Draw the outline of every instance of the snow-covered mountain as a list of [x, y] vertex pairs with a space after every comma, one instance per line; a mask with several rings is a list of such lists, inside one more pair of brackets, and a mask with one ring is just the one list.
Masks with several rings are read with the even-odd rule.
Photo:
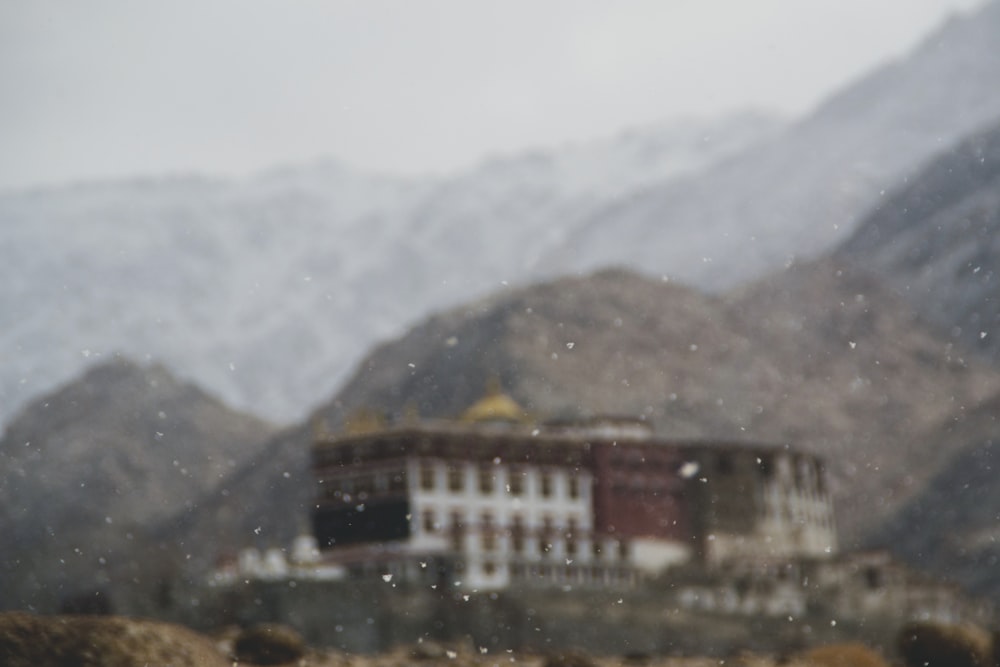
[[904, 59], [884, 66], [830, 98], [811, 115], [788, 128], [783, 134], [693, 177], [662, 183], [593, 213], [588, 222], [574, 231], [571, 241], [546, 260], [551, 264], [578, 270], [627, 260], [631, 266], [711, 288], [728, 287], [793, 260], [815, 256], [846, 238], [884, 191], [894, 188], [940, 151], [1000, 117], [1000, 2], [995, 1], [966, 16], [952, 18]]
[[78, 373], [83, 366], [115, 352], [160, 361], [239, 406], [277, 420], [294, 420], [327, 396], [373, 342], [397, 333], [425, 313], [491, 289], [502, 281], [530, 281], [542, 257], [564, 241], [569, 229], [595, 209], [634, 189], [698, 171], [776, 132], [777, 120], [750, 113], [713, 122], [644, 128], [603, 141], [493, 160], [472, 171], [447, 178], [406, 180], [359, 173], [333, 162], [270, 171], [244, 181], [230, 182], [191, 177], [95, 184], [0, 195], [0, 262], [5, 268], [0, 287], [0, 424], [29, 399]]
[[333, 162], [276, 170], [236, 183], [192, 177], [113, 183], [0, 194], [0, 260], [5, 270], [0, 286], [0, 424], [29, 399], [76, 374], [93, 357], [118, 351], [139, 359], [154, 358], [235, 405], [277, 421], [292, 421], [329, 396], [373, 342], [395, 335], [428, 313], [483, 294], [503, 283], [520, 284], [614, 264], [674, 276], [701, 287], [723, 287], [828, 248], [845, 237], [882, 191], [905, 179], [934, 153], [1000, 116], [1000, 0], [970, 15], [951, 20], [904, 60], [882, 68], [831, 98], [811, 115], [786, 129], [760, 115], [637, 130], [605, 141], [495, 159], [469, 171], [447, 177], [407, 180], [359, 173]]
[[944, 152], [903, 188], [886, 197], [884, 203], [865, 220], [837, 253], [840, 260], [864, 267], [892, 286], [909, 301], [914, 309], [968, 349], [977, 351], [995, 363], [1000, 362], [1000, 291], [996, 288], [1000, 275], [1000, 128], [999, 124]]

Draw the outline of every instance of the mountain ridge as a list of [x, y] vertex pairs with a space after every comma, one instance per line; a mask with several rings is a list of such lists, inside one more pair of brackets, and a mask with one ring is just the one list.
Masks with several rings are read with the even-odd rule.
[[[86, 364], [86, 354], [122, 350], [136, 358], [154, 357], [244, 409], [253, 409], [274, 420], [289, 421], [306, 413], [316, 396], [331, 391], [370, 342], [395, 334], [430, 308], [446, 307], [506, 281], [529, 280], [526, 270], [546, 248], [563, 240], [557, 220], [572, 218], [637, 183], [696, 169], [773, 131], [775, 120], [753, 114], [699, 124], [656, 126], [591, 146], [569, 146], [550, 153], [503, 158], [442, 180], [396, 178], [361, 174], [337, 162], [276, 169], [239, 182], [193, 177], [136, 180], [121, 188], [109, 183], [0, 197], [0, 258], [9, 268], [9, 279], [0, 285], [0, 341], [15, 353], [0, 378], [0, 424], [11, 415], [3, 412], [67, 379]], [[646, 144], [657, 147], [647, 156], [641, 150]], [[718, 137], [703, 145], [706, 132]]]
[[969, 15], [951, 19], [904, 58], [880, 68], [829, 97], [809, 115], [789, 127], [774, 140], [751, 147], [697, 175], [636, 193], [632, 199], [592, 213], [573, 233], [574, 243], [548, 260], [574, 270], [620, 260], [619, 247], [631, 248], [630, 265], [656, 275], [666, 274], [709, 289], [725, 289], [791, 261], [815, 258], [845, 238], [884, 190], [909, 177], [919, 165], [950, 144], [1000, 118], [1000, 96], [994, 83], [1000, 79], [1000, 56], [994, 47], [1000, 32], [1000, 3], [991, 2]]
[[914, 308], [967, 348], [996, 363], [1000, 358], [1000, 301], [996, 297], [996, 284], [1000, 279], [1000, 123], [945, 151], [927, 165], [904, 186], [893, 192], [836, 252], [843, 260], [868, 267], [906, 298]]

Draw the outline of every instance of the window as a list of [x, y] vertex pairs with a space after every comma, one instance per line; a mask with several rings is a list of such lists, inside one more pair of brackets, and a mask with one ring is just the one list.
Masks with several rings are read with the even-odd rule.
[[570, 499], [578, 499], [580, 494], [580, 486], [578, 474], [572, 473], [569, 478], [569, 488], [568, 490]]
[[488, 513], [483, 513], [481, 520], [482, 542], [482, 547], [484, 551], [494, 551], [496, 548], [496, 532], [493, 523], [492, 515]]
[[543, 554], [549, 553], [552, 549], [553, 521], [551, 517], [544, 517], [540, 535], [539, 538], [539, 551]]
[[774, 476], [774, 461], [772, 456], [766, 455], [759, 459], [759, 468], [762, 479], [769, 480]]
[[458, 512], [452, 512], [450, 519], [450, 526], [449, 530], [451, 543], [451, 547], [453, 551], [464, 551], [465, 531], [462, 515]]
[[511, 537], [512, 550], [519, 554], [524, 552], [524, 536], [525, 531], [523, 523], [523, 519], [519, 515], [515, 515], [512, 520]]
[[434, 465], [428, 461], [421, 462], [420, 473], [420, 480], [421, 488], [425, 490], [434, 490], [436, 485]]
[[496, 565], [491, 561], [486, 561], [483, 565], [483, 574], [486, 576], [491, 577], [495, 574], [496, 570]]
[[571, 557], [577, 555], [577, 545], [576, 540], [571, 537], [567, 537], [566, 544], [566, 551], [567, 555]]
[[390, 473], [388, 481], [388, 491], [391, 493], [398, 493], [406, 491], [406, 475], [405, 471], [395, 471]]
[[511, 470], [509, 479], [508, 490], [510, 494], [516, 496], [523, 495], [524, 489], [524, 471], [519, 470]]
[[540, 492], [543, 498], [549, 498], [552, 496], [553, 486], [552, 474], [548, 471], [542, 471], [540, 478]]
[[432, 533], [436, 531], [436, 518], [433, 510], [425, 510], [423, 513], [423, 528], [425, 532]]
[[461, 492], [464, 488], [464, 467], [460, 464], [455, 464], [448, 467], [448, 487], [451, 492]]
[[495, 485], [495, 470], [489, 466], [482, 466], [479, 470], [479, 491], [483, 494], [489, 494], [493, 493]]

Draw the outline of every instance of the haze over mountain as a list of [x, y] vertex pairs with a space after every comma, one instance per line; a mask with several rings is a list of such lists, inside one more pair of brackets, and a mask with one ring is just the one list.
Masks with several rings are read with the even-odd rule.
[[727, 286], [824, 249], [842, 238], [882, 189], [907, 175], [927, 156], [983, 123], [1000, 117], [1000, 2], [990, 3], [972, 15], [952, 20], [903, 61], [886, 66], [832, 97], [809, 117], [781, 132], [773, 120], [752, 115], [675, 127], [642, 129], [605, 142], [503, 158], [443, 180], [405, 180], [362, 174], [333, 162], [273, 171], [242, 182], [222, 182], [193, 177], [87, 185], [0, 195], [0, 258], [8, 270], [0, 290], [0, 346], [11, 351], [0, 375], [0, 424], [19, 406], [79, 371], [92, 355], [120, 350], [138, 359], [158, 359], [238, 406], [286, 423], [299, 418], [337, 385], [371, 342], [393, 336], [427, 313], [485, 293], [503, 283], [520, 284], [615, 263], [705, 287]]
[[922, 315], [936, 323], [956, 341], [994, 361], [1000, 360], [1000, 128], [999, 124], [943, 152], [906, 185], [886, 198], [837, 252], [838, 257], [865, 267], [895, 288]]
[[[927, 321], [933, 323], [956, 351], [996, 364], [1000, 356], [1000, 301], [997, 297], [1000, 277], [1000, 124], [942, 152], [904, 186], [891, 193], [836, 253], [837, 260], [865, 268], [892, 289]], [[1000, 495], [996, 490], [997, 447], [1000, 442], [1000, 393], [977, 406], [966, 406], [936, 427], [918, 436], [915, 447], [924, 453], [919, 466], [908, 460], [897, 466], [895, 475], [916, 493], [892, 515], [870, 532], [866, 540], [874, 546], [889, 548], [914, 563], [958, 581], [973, 589], [1000, 599], [1000, 579], [996, 567], [1000, 553], [1000, 533], [996, 528], [1000, 513]]]
[[1000, 7], [1000, 2], [992, 2], [967, 17], [953, 19], [927, 38], [907, 59], [886, 65], [832, 96], [811, 115], [790, 127], [773, 141], [762, 143], [695, 176], [663, 184], [592, 213], [588, 223], [575, 229], [571, 241], [546, 260], [564, 270], [587, 269], [604, 263], [624, 262], [657, 275], [664, 273], [703, 287], [728, 287], [794, 259], [813, 258], [845, 238], [885, 191], [908, 179], [931, 156], [1000, 117]]
[[867, 543], [874, 547], [890, 549], [910, 562], [929, 571], [958, 582], [982, 595], [1000, 599], [1000, 523], [1000, 488], [996, 483], [1000, 459], [1000, 392], [975, 408], [961, 412], [921, 437], [920, 449], [931, 453], [936, 463], [931, 476], [914, 485], [919, 491], [894, 513], [881, 522], [867, 537]]
[[89, 185], [0, 196], [0, 259], [8, 269], [0, 286], [0, 347], [10, 351], [0, 375], [0, 425], [19, 404], [75, 374], [96, 355], [120, 350], [137, 359], [157, 359], [237, 405], [281, 421], [301, 417], [322, 396], [327, 395], [372, 342], [395, 334], [428, 311], [495, 287], [503, 280], [526, 280], [539, 254], [561, 242], [567, 226], [600, 204], [638, 187], [700, 169], [774, 132], [775, 120], [752, 113], [712, 122], [640, 129], [605, 141], [496, 160], [449, 179], [413, 181], [362, 174], [333, 162], [270, 171], [243, 182], [214, 181], [196, 177]]

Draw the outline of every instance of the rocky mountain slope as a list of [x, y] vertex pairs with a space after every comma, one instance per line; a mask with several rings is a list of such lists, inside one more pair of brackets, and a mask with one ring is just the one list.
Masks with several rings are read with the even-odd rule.
[[836, 253], [839, 258], [865, 267], [878, 275], [909, 301], [914, 309], [940, 326], [956, 341], [994, 361], [1000, 361], [1000, 124], [947, 150], [931, 162], [907, 184], [887, 198]]
[[1000, 526], [1000, 487], [995, 483], [1000, 469], [1000, 392], [974, 409], [963, 412], [922, 436], [921, 448], [928, 451], [943, 450], [950, 452], [934, 469], [935, 473], [923, 485], [915, 485], [921, 491], [867, 537], [870, 545], [890, 549], [911, 562], [995, 599], [1000, 599]]
[[314, 414], [311, 422], [281, 434], [188, 518], [184, 541], [197, 545], [222, 528], [231, 544], [284, 545], [304, 526], [310, 504], [308, 449], [315, 427], [337, 430], [360, 409], [384, 410], [390, 420], [416, 411], [424, 417], [454, 417], [481, 396], [494, 380], [537, 418], [569, 418], [600, 414], [634, 415], [649, 420], [663, 437], [711, 437], [785, 442], [823, 453], [831, 463], [847, 545], [882, 515], [894, 509], [914, 491], [892, 474], [901, 461], [922, 461], [936, 445], [916, 440], [912, 435], [942, 423], [1000, 391], [1000, 373], [968, 363], [915, 317], [905, 302], [869, 279], [825, 262], [803, 266], [724, 298], [624, 271], [606, 271], [584, 278], [569, 278], [501, 293], [431, 317], [400, 338], [374, 349], [336, 396]]
[[[836, 254], [839, 260], [863, 267], [880, 278], [947, 337], [957, 352], [996, 363], [1000, 358], [1000, 299], [1000, 126], [995, 126], [940, 154], [913, 179], [886, 198]], [[1000, 394], [977, 406], [968, 405], [937, 426], [920, 435], [915, 445], [925, 455], [919, 460], [905, 460], [897, 467], [896, 479], [915, 493], [883, 524], [874, 527], [867, 538], [871, 545], [890, 548], [910, 561], [1000, 598], [1000, 578], [995, 574], [1000, 538], [995, 526], [1000, 513], [1000, 498], [995, 489], [996, 446], [1000, 435]]]
[[362, 174], [332, 162], [266, 172], [246, 181], [226, 182], [192, 177], [76, 186], [60, 189], [0, 194], [0, 260], [7, 269], [0, 285], [0, 346], [10, 351], [0, 372], [0, 425], [18, 406], [81, 371], [91, 354], [121, 351], [139, 359], [152, 357], [225, 397], [232, 404], [284, 422], [301, 418], [319, 398], [330, 393], [372, 342], [395, 334], [426, 313], [495, 288], [503, 280], [528, 280], [539, 256], [561, 241], [575, 220], [624, 192], [701, 169], [774, 132], [776, 122], [752, 113], [707, 123], [691, 122], [639, 129], [608, 140], [498, 159], [452, 177], [409, 180]]
[[132, 570], [147, 571], [155, 565], [155, 548], [146, 540], [145, 529], [193, 506], [199, 497], [236, 469], [272, 435], [272, 427], [256, 418], [235, 412], [190, 384], [180, 382], [160, 365], [141, 366], [119, 357], [93, 367], [77, 380], [32, 403], [11, 422], [0, 443], [0, 522], [4, 534], [0, 549], [0, 606], [20, 608], [50, 608], [78, 593], [108, 588], [113, 575]]
[[902, 181], [932, 155], [974, 131], [1000, 118], [1000, 64], [1000, 2], [991, 2], [966, 17], [955, 18], [934, 33], [905, 59], [886, 65], [827, 99], [813, 114], [790, 127], [773, 140], [758, 145], [695, 176], [666, 183], [622, 199], [606, 209], [594, 211], [587, 224], [577, 228], [566, 244], [547, 260], [563, 269], [584, 269], [610, 262], [623, 262], [658, 275], [663, 273], [703, 287], [727, 287], [780, 266], [791, 258], [813, 258], [845, 238], [880, 197], [880, 193]]

